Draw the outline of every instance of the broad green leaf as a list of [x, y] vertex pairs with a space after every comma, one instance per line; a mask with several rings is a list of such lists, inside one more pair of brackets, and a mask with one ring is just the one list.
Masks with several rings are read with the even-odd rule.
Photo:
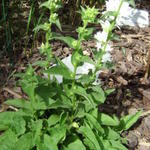
[[34, 145], [33, 140], [33, 133], [29, 132], [25, 134], [20, 137], [16, 143], [13, 150], [31, 150], [29, 149], [33, 148]]
[[44, 135], [44, 141], [40, 143], [37, 144], [37, 146], [38, 150], [58, 150], [58, 148], [56, 144], [54, 142], [49, 135], [45, 134]]
[[10, 99], [5, 102], [4, 103], [8, 105], [14, 106], [20, 108], [30, 109], [31, 103], [29, 101], [22, 99]]
[[11, 124], [10, 128], [13, 129], [11, 130], [15, 132], [17, 136], [21, 135], [25, 133], [26, 127], [25, 128], [26, 124], [26, 123], [24, 119], [22, 118], [24, 117], [19, 116], [15, 115], [17, 116], [14, 116], [12, 121]]
[[79, 37], [83, 40], [89, 40], [87, 39], [91, 38], [92, 34], [94, 30], [93, 28], [87, 28], [83, 30], [83, 27], [78, 27], [77, 30], [78, 34], [79, 32]]
[[113, 147], [109, 140], [102, 140], [104, 148], [102, 149], [107, 150], [120, 150], [118, 149]]
[[133, 7], [135, 8], [136, 7], [135, 2], [135, 0], [124, 0], [127, 2]]
[[85, 126], [81, 126], [78, 131], [80, 133], [89, 140], [90, 140], [93, 145], [94, 149], [95, 150], [101, 150], [101, 148], [96, 138], [94, 133], [90, 128]]
[[82, 87], [81, 86], [77, 86], [75, 90], [74, 88], [73, 91], [74, 93], [82, 96], [94, 107], [95, 107], [95, 105], [92, 98], [91, 98], [89, 94], [87, 94], [86, 90]]
[[137, 113], [133, 115], [129, 115], [122, 117], [120, 121], [121, 125], [123, 128], [123, 130], [128, 130], [139, 118], [141, 114], [141, 111], [137, 112]]
[[48, 63], [47, 61], [41, 60], [42, 61], [37, 61], [32, 64], [33, 66], [46, 67], [47, 67]]
[[114, 126], [118, 126], [119, 124], [120, 123], [108, 115], [103, 113], [99, 113], [98, 116], [98, 121], [99, 121], [101, 125]]
[[0, 135], [0, 150], [13, 150], [13, 148], [17, 140], [17, 135], [16, 137], [15, 133], [10, 130], [8, 130], [6, 131]]
[[104, 103], [106, 99], [105, 93], [104, 93], [103, 89], [99, 86], [93, 86], [92, 88], [93, 92], [91, 92], [91, 94], [94, 100], [100, 103]]
[[36, 31], [37, 32], [42, 29], [42, 30], [47, 31], [50, 29], [50, 24], [49, 23], [45, 23], [40, 25], [39, 25], [36, 27], [35, 27], [33, 31]]
[[87, 138], [86, 138], [83, 140], [85, 145], [91, 150], [95, 150], [95, 146], [93, 145], [92, 141], [91, 141]]
[[69, 103], [64, 103], [64, 102], [60, 100], [55, 100], [57, 101], [47, 106], [49, 109], [53, 109], [62, 108], [68, 108], [68, 109], [72, 108], [72, 105], [68, 104]]
[[57, 27], [58, 27], [61, 32], [62, 30], [61, 25], [59, 19], [56, 19], [55, 23]]
[[108, 140], [116, 140], [121, 139], [120, 135], [115, 131], [109, 127], [105, 129], [105, 133], [107, 137]]
[[111, 140], [110, 142], [114, 148], [117, 148], [119, 150], [129, 150], [119, 141]]
[[43, 126], [43, 120], [40, 120], [39, 118], [39, 120], [32, 122], [32, 126], [33, 138], [33, 143], [37, 143], [36, 142], [41, 135], [41, 131]]
[[60, 60], [57, 58], [58, 65], [57, 63], [57, 65], [52, 67], [49, 69], [43, 72], [55, 75], [61, 75], [66, 79], [73, 79], [73, 75], [71, 74], [73, 74], [69, 68]]
[[57, 144], [65, 139], [66, 135], [66, 133], [67, 127], [64, 125], [60, 126], [62, 125], [56, 125], [56, 126], [49, 129], [49, 132], [51, 136], [50, 137], [53, 142], [57, 145]]
[[114, 89], [109, 89], [105, 90], [105, 92], [106, 96], [108, 96], [116, 90]]
[[79, 103], [76, 110], [75, 117], [80, 118], [84, 117], [85, 115], [85, 105], [83, 103]]
[[13, 120], [14, 114], [14, 112], [1, 112], [0, 115], [0, 131], [8, 129], [10, 127]]
[[49, 0], [44, 2], [39, 6], [39, 8], [44, 7], [45, 7], [49, 9], [51, 8], [49, 7], [51, 2]]
[[68, 36], [63, 36], [59, 34], [53, 33], [51, 34], [53, 35], [52, 38], [56, 40], [60, 40], [67, 44], [70, 48], [74, 48], [74, 44], [73, 46], [74, 41], [77, 41], [73, 38]]
[[55, 114], [53, 114], [48, 118], [47, 123], [48, 121], [48, 126], [50, 127], [54, 125], [59, 122], [60, 118], [60, 116]]
[[86, 150], [85, 146], [83, 145], [82, 141], [81, 141], [78, 139], [76, 139], [76, 140], [68, 145], [66, 150]]
[[10, 128], [12, 131], [18, 135], [20, 135], [24, 133], [25, 131], [25, 122], [21, 115], [20, 116], [17, 112], [13, 112], [9, 111], [11, 112], [4, 112], [0, 113], [0, 131], [5, 130]]
[[94, 126], [94, 128], [102, 134], [104, 133], [104, 131], [100, 124], [96, 119], [97, 118], [95, 118], [90, 114], [86, 113], [86, 117], [90, 123]]
[[82, 59], [81, 57], [80, 62], [85, 62], [95, 65], [95, 62], [88, 56], [82, 56]]
[[[39, 85], [35, 90], [36, 95], [40, 96], [41, 99], [42, 97], [42, 101], [43, 101], [48, 105], [54, 102], [55, 101], [51, 98], [56, 95], [57, 91], [56, 92], [57, 88], [57, 87], [52, 86], [54, 85]], [[36, 98], [39, 99], [39, 97]]]
[[[22, 82], [21, 85], [23, 90], [29, 97], [29, 98], [33, 103], [35, 99], [35, 91], [36, 85], [34, 82], [33, 84], [32, 81], [29, 81], [29, 82], [25, 81], [26, 82]], [[32, 83], [28, 83], [30, 82], [31, 82]]]
[[62, 112], [60, 116], [60, 125], [64, 125], [66, 122], [68, 118], [68, 113], [66, 112]]
[[91, 75], [87, 74], [83, 74], [79, 79], [76, 80], [80, 83], [87, 84], [91, 83], [96, 79], [91, 78]]
[[71, 62], [73, 65], [74, 66], [79, 66], [80, 60], [82, 60], [82, 55], [77, 51], [73, 51], [71, 58]]

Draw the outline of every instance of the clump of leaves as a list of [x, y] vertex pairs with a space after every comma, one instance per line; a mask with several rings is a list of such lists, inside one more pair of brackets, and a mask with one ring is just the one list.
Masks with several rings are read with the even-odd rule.
[[[98, 10], [94, 8], [82, 8], [81, 14], [83, 21], [83, 25], [77, 29], [78, 35], [78, 39], [74, 39], [71, 37], [64, 37], [51, 32], [51, 25], [56, 24], [61, 29], [58, 17], [56, 13], [60, 5], [59, 0], [49, 0], [41, 5], [41, 7], [45, 7], [49, 9], [51, 15], [48, 23], [38, 26], [35, 30], [41, 29], [46, 31], [46, 41], [41, 45], [40, 53], [46, 56], [46, 60], [37, 62], [33, 64], [42, 67], [41, 73], [48, 74], [48, 78], [43, 78], [37, 75], [31, 65], [29, 67], [26, 72], [18, 75], [21, 79], [19, 83], [28, 98], [26, 99], [18, 99], [8, 100], [4, 103], [18, 108], [18, 112], [11, 111], [0, 113], [0, 129], [3, 133], [0, 137], [0, 150], [29, 150], [33, 149], [42, 150], [75, 150], [77, 149], [84, 150], [88, 149], [93, 150], [124, 150], [128, 149], [122, 144], [126, 141], [119, 135], [123, 130], [127, 130], [136, 122], [140, 115], [140, 111], [133, 115], [129, 115], [119, 119], [115, 116], [110, 116], [104, 113], [98, 112], [98, 106], [105, 102], [107, 96], [110, 90], [105, 91], [98, 85], [94, 84], [96, 72], [101, 68], [103, 64], [101, 59], [105, 51], [105, 47], [96, 53], [94, 58], [100, 58], [93, 60], [82, 53], [81, 42], [88, 39], [93, 32], [93, 28], [87, 28], [88, 23], [94, 22], [98, 13]], [[52, 56], [52, 49], [49, 41], [54, 39], [58, 39], [65, 42], [74, 49], [73, 53], [71, 57], [71, 62], [74, 68], [72, 72], [59, 58]], [[78, 67], [83, 65], [84, 61], [95, 65], [95, 70], [83, 75], [77, 76], [77, 71]], [[62, 81], [60, 84], [55, 77], [57, 75], [62, 76]], [[50, 67], [50, 62], [54, 62], [56, 64]], [[109, 30], [109, 36], [110, 34], [112, 30]], [[115, 24], [113, 20], [111, 24]]]

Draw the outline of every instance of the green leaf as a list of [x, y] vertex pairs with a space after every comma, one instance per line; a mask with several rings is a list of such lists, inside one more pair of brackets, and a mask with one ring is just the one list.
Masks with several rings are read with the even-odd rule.
[[106, 98], [108, 96], [116, 90], [114, 89], [109, 89], [105, 90]]
[[85, 115], [85, 105], [83, 103], [79, 103], [76, 110], [75, 117], [80, 118], [84, 117]]
[[48, 63], [47, 61], [40, 60], [42, 61], [37, 61], [32, 64], [32, 66], [34, 66], [45, 67], [49, 64]]
[[95, 147], [91, 141], [87, 138], [86, 138], [83, 140], [85, 145], [90, 149], [88, 150], [95, 150]]
[[41, 132], [43, 125], [43, 120], [40, 120], [39, 118], [39, 120], [32, 122], [32, 126], [33, 138], [33, 143], [37, 143], [35, 142], [39, 139], [37, 138], [40, 138], [41, 134]]
[[59, 122], [60, 118], [60, 116], [58, 115], [53, 114], [48, 118], [47, 123], [48, 121], [48, 126], [50, 127], [54, 125]]
[[25, 134], [20, 137], [16, 143], [13, 150], [31, 150], [29, 149], [33, 148], [34, 145], [33, 140], [33, 133], [29, 132]]
[[64, 125], [60, 126], [62, 125], [58, 125], [49, 129], [49, 132], [51, 136], [50, 137], [53, 142], [57, 145], [57, 144], [65, 139], [66, 135], [66, 131], [67, 127]]
[[118, 149], [113, 147], [109, 140], [102, 140], [103, 145], [105, 150], [118, 150]]
[[33, 31], [36, 31], [37, 32], [42, 29], [42, 30], [47, 31], [50, 29], [50, 24], [49, 23], [46, 23], [39, 25], [35, 27]]
[[66, 112], [62, 112], [60, 116], [60, 125], [64, 125], [66, 122], [68, 117], [68, 113]]
[[94, 107], [95, 107], [95, 105], [92, 98], [91, 98], [89, 94], [87, 94], [86, 90], [82, 87], [80, 86], [78, 86], [74, 89], [73, 90], [74, 93], [82, 96]]
[[43, 72], [55, 75], [61, 75], [66, 79], [73, 79], [73, 74], [69, 68], [60, 60], [57, 58], [58, 65], [57, 63], [57, 65], [52, 67], [49, 69]]
[[44, 7], [48, 8], [49, 9], [50, 9], [49, 4], [50, 6], [50, 1], [49, 0], [44, 2], [39, 6], [39, 8]]
[[120, 141], [116, 141], [112, 140], [110, 142], [114, 148], [117, 148], [119, 150], [128, 150]]
[[68, 145], [66, 150], [86, 150], [85, 146], [83, 145], [82, 141], [79, 140], [81, 139], [76, 139], [76, 140]]
[[86, 113], [86, 117], [90, 123], [94, 126], [94, 128], [102, 134], [104, 133], [104, 131], [100, 124], [99, 123], [96, 119], [97, 118], [95, 118], [90, 114]]
[[[57, 91], [56, 92], [57, 88], [58, 87], [54, 87], [51, 83], [51, 85], [39, 85], [35, 90], [36, 95], [40, 96], [41, 99], [42, 97], [42, 101], [43, 101], [48, 105], [56, 101], [51, 98], [56, 95]], [[37, 99], [39, 99], [38, 97]]]
[[57, 27], [58, 27], [61, 32], [62, 30], [61, 25], [59, 19], [56, 19], [55, 23]]
[[108, 140], [116, 140], [121, 139], [120, 135], [115, 131], [111, 128], [109, 127], [105, 129], [105, 132]]
[[91, 72], [87, 74], [83, 74], [79, 79], [76, 80], [80, 83], [87, 84], [91, 83], [96, 79], [92, 77], [91, 78], [91, 73], [93, 72]]
[[135, 8], [136, 7], [135, 2], [135, 0], [124, 0], [127, 2], [133, 7]]
[[105, 103], [103, 102], [107, 99], [106, 98], [105, 94], [103, 90], [100, 86], [93, 86], [92, 88], [93, 92], [91, 92], [92, 98], [96, 101], [100, 103]]
[[2, 131], [10, 128], [15, 133], [18, 135], [20, 135], [24, 133], [25, 131], [25, 121], [22, 116], [21, 116], [16, 112], [4, 112], [0, 113], [0, 131]]
[[53, 103], [46, 107], [50, 109], [64, 108], [68, 108], [68, 109], [72, 108], [72, 105], [68, 104], [69, 103], [64, 103], [64, 102], [60, 100], [55, 100], [57, 101]]
[[82, 56], [82, 59], [81, 57], [80, 62], [85, 62], [95, 65], [95, 62], [88, 56]]
[[8, 105], [14, 106], [20, 108], [30, 109], [31, 103], [29, 101], [22, 99], [10, 99], [5, 102], [4, 103]]
[[71, 63], [73, 64], [74, 68], [75, 66], [79, 66], [80, 60], [82, 59], [82, 55], [77, 51], [73, 51], [71, 58]]
[[60, 34], [52, 33], [52, 37], [53, 39], [62, 41], [67, 44], [70, 48], [74, 48], [74, 44], [73, 46], [74, 41], [77, 41], [73, 38], [68, 36], [63, 36]]
[[80, 133], [89, 140], [91, 140], [89, 141], [93, 144], [94, 150], [101, 150], [101, 148], [95, 136], [95, 135], [91, 129], [92, 128], [90, 128], [86, 126], [81, 126], [78, 131]]
[[44, 141], [40, 143], [37, 144], [38, 150], [58, 150], [58, 148], [54, 141], [53, 141], [49, 135], [45, 134], [44, 135]]
[[[28, 95], [31, 101], [34, 102], [35, 99], [35, 97], [34, 97], [35, 95], [34, 94], [35, 94], [35, 91], [34, 90], [35, 90], [36, 86], [35, 83], [32, 83], [30, 80], [29, 82], [26, 81], [21, 83], [22, 88], [25, 93]], [[29, 83], [30, 82], [30, 83]]]
[[0, 150], [13, 150], [13, 148], [17, 140], [17, 135], [16, 137], [15, 133], [10, 130], [7, 130], [7, 131], [1, 134], [0, 139]]
[[25, 128], [26, 124], [26, 123], [24, 119], [22, 118], [24, 117], [19, 116], [15, 115], [17, 116], [14, 116], [12, 121], [11, 124], [10, 128], [13, 129], [11, 130], [15, 132], [17, 136], [21, 135], [25, 133], [26, 127]]
[[14, 112], [3, 112], [1, 113], [0, 114], [0, 131], [5, 130], [10, 128], [11, 124], [12, 120], [13, 122]]
[[128, 130], [139, 118], [141, 114], [141, 111], [137, 112], [137, 113], [133, 115], [129, 115], [125, 116], [120, 119], [120, 123], [123, 129], [124, 130]]
[[114, 119], [108, 115], [103, 113], [99, 113], [98, 116], [98, 122], [99, 120], [100, 124], [110, 126], [118, 126], [119, 124], [119, 122], [115, 119]]

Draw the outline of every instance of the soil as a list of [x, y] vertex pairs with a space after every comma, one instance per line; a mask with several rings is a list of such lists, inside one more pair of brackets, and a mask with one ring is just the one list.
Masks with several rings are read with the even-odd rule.
[[[150, 51], [150, 27], [144, 28], [138, 28], [125, 27], [115, 30], [116, 34], [120, 37], [120, 41], [113, 41], [113, 49], [112, 53], [113, 61], [115, 67], [110, 70], [105, 70], [98, 76], [101, 81], [101, 85], [104, 89], [111, 88], [115, 88], [115, 92], [108, 96], [108, 97], [104, 105], [99, 106], [99, 111], [101, 111], [112, 114], [116, 114], [118, 117], [128, 114], [132, 114], [142, 109], [142, 115], [138, 122], [128, 131], [124, 132], [123, 135], [127, 137], [128, 141], [128, 145], [127, 145], [130, 150], [150, 150], [150, 79], [148, 71], [149, 63], [148, 59]], [[31, 41], [28, 42], [26, 54], [20, 50], [13, 54], [15, 65], [12, 66], [10, 59], [10, 57], [4, 54], [0, 54], [0, 112], [5, 111], [9, 108], [2, 104], [6, 99], [15, 98], [15, 97], [19, 98], [22, 94], [20, 87], [16, 87], [16, 79], [13, 74], [20, 72], [24, 72], [28, 63], [32, 63], [36, 61], [41, 59], [41, 57], [38, 50], [41, 42], [41, 36], [35, 44], [34, 48], [32, 48], [32, 53], [30, 56], [30, 51], [32, 40], [32, 37], [28, 37]], [[67, 47], [67, 46], [59, 41], [53, 41], [52, 44], [54, 54], [59, 57], [63, 58], [69, 55], [73, 50]], [[85, 54], [90, 55], [92, 48], [95, 48], [95, 41], [91, 40], [83, 42], [82, 46]], [[137, 8], [144, 9], [148, 10], [150, 12], [150, 0], [144, 0], [137, 3]], [[19, 47], [25, 47], [24, 42], [20, 41], [21, 45]]]

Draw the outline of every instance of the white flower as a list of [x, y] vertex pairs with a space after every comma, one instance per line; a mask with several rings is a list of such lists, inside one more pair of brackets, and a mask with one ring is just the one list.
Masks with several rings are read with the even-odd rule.
[[98, 31], [100, 32], [97, 32], [94, 36], [95, 39], [100, 42], [106, 42], [108, 35], [108, 33], [103, 31], [104, 32]]
[[100, 23], [103, 29], [103, 32], [104, 30], [107, 34], [109, 31], [110, 25], [111, 25], [109, 21], [107, 19], [105, 22], [101, 20], [100, 19]]
[[97, 41], [96, 44], [97, 51], [99, 51], [102, 47], [102, 46], [101, 42]]
[[106, 52], [103, 56], [102, 59], [103, 64], [104, 63], [109, 61], [109, 63], [112, 59], [112, 57], [110, 53]]
[[105, 50], [107, 52], [111, 52], [113, 50], [110, 43], [108, 43]]

